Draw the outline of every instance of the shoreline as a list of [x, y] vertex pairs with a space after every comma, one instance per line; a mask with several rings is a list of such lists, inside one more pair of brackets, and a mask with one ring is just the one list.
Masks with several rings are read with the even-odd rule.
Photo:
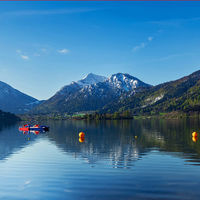
[[112, 114], [110, 117], [102, 117], [100, 114], [100, 117], [97, 113], [97, 117], [93, 116], [90, 117], [90, 119], [87, 115], [77, 116], [66, 116], [66, 117], [59, 114], [45, 115], [17, 115], [21, 120], [21, 121], [46, 120], [78, 120], [93, 121], [116, 120], [128, 120], [147, 119], [192, 119], [196, 118], [195, 119], [199, 118], [200, 120], [200, 113], [189, 113], [179, 112], [175, 111], [177, 112], [164, 113], [155, 115], [136, 115], [123, 117], [121, 116], [115, 116], [114, 118]]

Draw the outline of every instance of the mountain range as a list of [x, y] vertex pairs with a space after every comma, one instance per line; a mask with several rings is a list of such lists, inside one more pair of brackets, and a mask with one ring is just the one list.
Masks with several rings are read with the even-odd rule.
[[120, 73], [114, 74], [108, 78], [103, 76], [96, 75], [91, 73], [79, 81], [74, 81], [63, 87], [50, 98], [44, 101], [40, 101], [21, 92], [2, 82], [0, 82], [0, 110], [16, 113], [42, 114], [57, 113], [66, 113], [68, 114], [94, 112], [106, 113], [121, 112], [129, 110], [134, 114], [154, 114], [162, 112], [183, 111], [187, 112], [200, 110], [200, 70], [189, 75], [177, 80], [168, 82], [154, 86], [143, 82], [135, 77], [125, 73]]
[[49, 99], [45, 101], [34, 109], [33, 110], [34, 113], [39, 113], [45, 114], [55, 112], [72, 114], [78, 112], [83, 112], [94, 111], [102, 109], [105, 105], [120, 98], [121, 96], [132, 95], [138, 92], [143, 90], [145, 88], [150, 88], [151, 86], [128, 74], [119, 73], [115, 74], [108, 78], [90, 73], [86, 77], [81, 80], [76, 82], [72, 82], [71, 84], [65, 86], [58, 91], [54, 96]]
[[111, 104], [107, 104], [102, 110], [102, 112], [113, 112], [117, 111], [121, 112], [125, 110], [131, 110], [133, 114], [156, 114], [164, 112], [168, 113], [169, 112], [179, 111], [188, 113], [189, 112], [200, 112], [200, 70], [189, 75], [174, 81], [167, 82], [147, 89], [133, 96], [129, 96], [128, 98], [124, 98], [117, 100]]
[[5, 83], [0, 81], [0, 110], [2, 110], [6, 112], [9, 112], [19, 114], [27, 112], [40, 103], [38, 100], [30, 96], [23, 93], [16, 89]]

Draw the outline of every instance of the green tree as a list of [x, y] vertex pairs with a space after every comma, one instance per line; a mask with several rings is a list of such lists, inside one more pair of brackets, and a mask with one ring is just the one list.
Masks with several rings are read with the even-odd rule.
[[122, 115], [123, 118], [132, 118], [132, 116], [130, 110], [127, 110], [123, 112]]
[[115, 112], [113, 115], [113, 119], [119, 119], [120, 117], [120, 116], [119, 112]]

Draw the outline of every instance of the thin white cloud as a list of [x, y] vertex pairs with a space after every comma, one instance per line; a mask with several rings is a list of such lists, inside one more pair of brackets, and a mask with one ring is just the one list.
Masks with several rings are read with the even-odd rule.
[[24, 16], [41, 15], [57, 15], [68, 14], [83, 13], [95, 11], [98, 9], [95, 8], [78, 8], [74, 9], [59, 9], [43, 10], [23, 10], [15, 11], [5, 12], [0, 15], [1, 16]]
[[47, 49], [46, 48], [42, 48], [41, 51], [45, 53], [47, 52]]
[[28, 56], [27, 53], [19, 49], [16, 50], [17, 55], [22, 59], [25, 60], [29, 60], [30, 58], [30, 56], [35, 57], [39, 57], [47, 55], [50, 53], [53, 55], [57, 54], [56, 53], [56, 52], [62, 55], [65, 55], [70, 53], [70, 50], [66, 48], [55, 50], [55, 49], [53, 50], [52, 48], [51, 52], [49, 49], [45, 48], [39, 48], [37, 51], [36, 49], [34, 53], [33, 49], [31, 54], [30, 51]]
[[169, 19], [165, 20], [149, 21], [148, 23], [154, 24], [162, 26], [178, 26], [184, 23], [196, 22], [197, 20], [197, 22], [200, 21], [200, 17], [196, 17], [194, 18], [185, 18]]
[[25, 181], [20, 187], [19, 185], [19, 190], [23, 191], [24, 190], [29, 187], [30, 187], [30, 185], [32, 181], [30, 180]]
[[26, 180], [28, 181], [25, 181], [24, 185], [27, 185], [31, 183], [31, 180]]
[[58, 53], [63, 54], [68, 54], [70, 52], [69, 49], [63, 48], [65, 49], [62, 49], [58, 50]]
[[25, 55], [20, 49], [17, 49], [16, 52], [20, 57], [21, 58], [24, 60], [29, 60], [29, 56]]
[[139, 50], [145, 47], [146, 45], [143, 41], [142, 43], [134, 47], [133, 46], [133, 50], [134, 52]]
[[150, 35], [148, 38], [148, 41], [152, 41], [153, 39], [152, 35], [151, 37]]
[[42, 55], [38, 53], [34, 53], [33, 56], [38, 57], [40, 57]]
[[150, 36], [148, 37], [146, 42], [143, 42], [136, 46], [132, 48], [132, 51], [135, 52], [146, 47], [154, 38], [155, 37]]
[[33, 54], [33, 56], [38, 57], [40, 56], [49, 54], [49, 49], [47, 48], [37, 48]]
[[180, 54], [173, 54], [169, 55], [159, 58], [151, 60], [150, 62], [160, 62], [172, 59], [179, 57], [183, 57], [190, 56], [190, 57], [194, 55], [198, 55], [200, 54], [192, 53], [184, 53]]
[[15, 53], [21, 54], [21, 50], [19, 49], [15, 51], [17, 52]]
[[20, 55], [20, 57], [24, 60], [29, 60], [29, 57], [25, 55]]

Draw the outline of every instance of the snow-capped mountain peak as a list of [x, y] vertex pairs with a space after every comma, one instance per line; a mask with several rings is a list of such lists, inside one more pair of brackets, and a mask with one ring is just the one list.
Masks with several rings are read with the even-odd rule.
[[111, 102], [119, 100], [128, 96], [133, 95], [137, 92], [141, 91], [145, 87], [149, 87], [151, 86], [130, 75], [121, 73], [115, 74], [108, 78], [90, 73], [87, 76], [80, 80], [75, 82], [75, 81], [70, 84], [65, 86], [51, 98], [39, 106], [37, 108], [37, 112], [42, 112], [45, 110], [46, 113], [52, 112], [52, 109], [55, 112], [65, 112], [70, 113], [86, 111], [94, 111], [99, 110]]
[[76, 91], [82, 88], [83, 89], [84, 87], [88, 87], [94, 84], [96, 84], [100, 82], [103, 82], [108, 79], [107, 78], [103, 76], [92, 74], [94, 73], [90, 73], [82, 79], [78, 81], [72, 81], [71, 84], [67, 85], [66, 85], [60, 89], [57, 93], [58, 94], [64, 95], [70, 93], [74, 91]]
[[83, 87], [86, 86], [99, 83], [100, 82], [104, 82], [107, 78], [103, 76], [92, 74], [94, 73], [89, 73], [87, 76], [80, 80], [76, 82], [78, 84]]
[[109, 84], [112, 86], [112, 87], [120, 89], [127, 91], [130, 91], [135, 89], [139, 86], [143, 86], [147, 85], [138, 79], [128, 74], [118, 73], [113, 75], [108, 79]]

